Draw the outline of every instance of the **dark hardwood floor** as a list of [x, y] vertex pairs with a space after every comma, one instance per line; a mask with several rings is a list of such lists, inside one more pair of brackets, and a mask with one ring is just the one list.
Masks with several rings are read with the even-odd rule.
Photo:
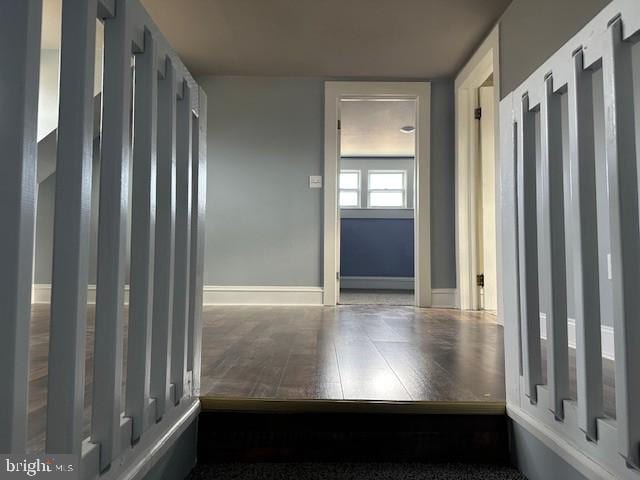
[[203, 334], [202, 395], [217, 397], [297, 399], [401, 400], [440, 401], [505, 401], [502, 327], [496, 325], [494, 316], [477, 312], [464, 312], [396, 306], [354, 305], [330, 307], [205, 307]]
[[[464, 402], [504, 402], [503, 331], [491, 314], [395, 306], [354, 305], [333, 307], [255, 307], [243, 306], [205, 307], [203, 318], [202, 395], [211, 399], [230, 399], [237, 398], [287, 400], [384, 400]], [[30, 361], [29, 423], [29, 451], [43, 451], [46, 420], [47, 362], [49, 334], [49, 305], [37, 304], [32, 309]], [[87, 317], [85, 420], [85, 434], [89, 434], [91, 407], [94, 329], [94, 306], [89, 305]], [[604, 388], [606, 414], [615, 416], [615, 403], [613, 393], [613, 362], [604, 361]], [[575, 393], [575, 364], [572, 350], [572, 389]]]

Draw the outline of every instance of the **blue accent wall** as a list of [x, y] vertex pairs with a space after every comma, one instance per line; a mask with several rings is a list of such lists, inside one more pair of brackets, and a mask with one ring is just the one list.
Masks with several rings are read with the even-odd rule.
[[410, 218], [341, 218], [341, 224], [340, 257], [341, 261], [340, 270], [341, 276], [402, 277], [414, 277], [414, 220]]

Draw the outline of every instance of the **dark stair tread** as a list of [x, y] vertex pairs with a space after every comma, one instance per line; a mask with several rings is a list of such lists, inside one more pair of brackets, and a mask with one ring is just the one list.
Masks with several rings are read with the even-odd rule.
[[198, 429], [198, 461], [203, 464], [234, 462], [410, 462], [488, 464], [506, 465], [509, 461], [508, 424], [506, 415], [448, 414], [384, 413], [306, 412], [207, 411], [200, 413]]

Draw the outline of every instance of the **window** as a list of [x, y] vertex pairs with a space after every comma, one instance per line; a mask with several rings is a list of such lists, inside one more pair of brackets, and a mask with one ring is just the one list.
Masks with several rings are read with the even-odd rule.
[[368, 208], [406, 208], [406, 171], [402, 170], [379, 170], [377, 171], [369, 171], [368, 178]]
[[339, 180], [339, 206], [342, 208], [360, 208], [360, 170], [341, 170]]

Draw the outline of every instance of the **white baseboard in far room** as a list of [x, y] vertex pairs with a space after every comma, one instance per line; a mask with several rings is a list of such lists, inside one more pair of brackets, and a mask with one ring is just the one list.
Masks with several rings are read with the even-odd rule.
[[[602, 325], [601, 328], [602, 356], [607, 359], [611, 360], [615, 360], [614, 335], [614, 331], [613, 327]], [[575, 319], [569, 318], [567, 323], [568, 331], [568, 345], [572, 348], [576, 348], [576, 323]], [[546, 314], [541, 312], [540, 315], [540, 334], [543, 339], [547, 340], [547, 333]]]
[[[32, 284], [32, 304], [49, 304], [51, 300], [51, 284]], [[87, 290], [87, 304], [95, 304], [96, 298], [96, 285], [88, 285]], [[124, 300], [127, 305], [129, 301], [129, 285], [125, 285]]]
[[432, 289], [432, 293], [431, 308], [458, 308], [459, 304], [458, 299], [457, 289], [453, 288], [439, 288], [435, 289]]
[[204, 285], [203, 300], [204, 305], [314, 305], [318, 306], [323, 305], [323, 289], [320, 287], [292, 286], [218, 286]]

